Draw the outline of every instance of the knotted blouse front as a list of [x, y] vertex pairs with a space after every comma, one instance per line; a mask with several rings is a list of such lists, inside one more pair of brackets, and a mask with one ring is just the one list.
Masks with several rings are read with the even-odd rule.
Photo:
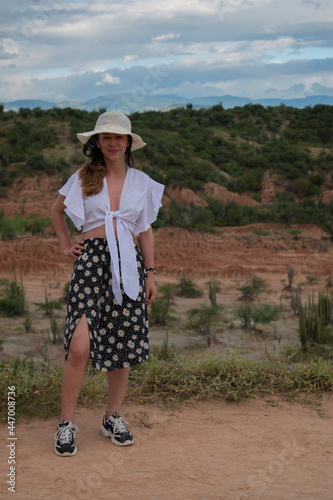
[[[139, 292], [139, 283], [135, 249], [132, 234], [136, 236], [149, 229], [150, 225], [156, 220], [159, 209], [162, 205], [161, 201], [164, 189], [163, 185], [151, 179], [147, 174], [132, 168], [128, 168], [121, 194], [118, 211], [111, 211], [106, 177], [104, 177], [102, 190], [96, 195], [84, 197], [77, 171], [58, 192], [65, 197], [64, 203], [66, 207], [65, 211], [76, 227], [84, 232], [105, 224], [106, 235], [111, 259], [112, 287], [113, 293], [118, 303], [122, 305], [122, 296], [120, 284], [121, 275], [124, 291], [131, 299], [136, 300]], [[117, 242], [112, 221], [115, 220], [118, 240], [121, 269], [119, 265]]]

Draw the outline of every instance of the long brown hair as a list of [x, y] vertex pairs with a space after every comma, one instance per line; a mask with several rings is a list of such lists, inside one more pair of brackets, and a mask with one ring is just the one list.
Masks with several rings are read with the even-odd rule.
[[[83, 146], [83, 154], [91, 159], [83, 165], [79, 171], [79, 177], [84, 197], [97, 194], [103, 189], [103, 180], [106, 173], [106, 166], [103, 155], [100, 148], [97, 145], [96, 139], [99, 135], [97, 134], [89, 139]], [[125, 154], [125, 161], [127, 165], [131, 167], [135, 164], [131, 152], [132, 136], [128, 134], [128, 145]]]

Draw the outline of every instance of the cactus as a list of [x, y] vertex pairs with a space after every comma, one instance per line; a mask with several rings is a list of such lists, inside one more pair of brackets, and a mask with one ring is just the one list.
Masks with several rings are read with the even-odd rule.
[[331, 319], [332, 309], [332, 300], [327, 292], [319, 292], [318, 303], [317, 305], [314, 301], [314, 291], [311, 297], [309, 297], [307, 304], [300, 306], [299, 319], [299, 334], [302, 347], [305, 349], [308, 341], [315, 343], [321, 343], [323, 339], [324, 328], [328, 325]]

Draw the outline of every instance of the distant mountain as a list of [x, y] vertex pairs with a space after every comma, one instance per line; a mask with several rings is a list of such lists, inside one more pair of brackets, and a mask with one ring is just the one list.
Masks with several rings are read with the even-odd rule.
[[156, 110], [167, 111], [174, 108], [185, 107], [191, 103], [194, 109], [208, 108], [221, 103], [225, 109], [233, 108], [237, 106], [241, 107], [247, 104], [260, 104], [264, 106], [277, 106], [281, 104], [296, 108], [303, 108], [307, 106], [314, 106], [318, 104], [333, 105], [333, 96], [321, 95], [317, 95], [293, 99], [280, 99], [276, 98], [260, 99], [254, 100], [249, 98], [233, 96], [230, 95], [188, 98], [174, 95], [145, 95], [125, 94], [126, 93], [101, 96], [84, 102], [72, 101], [67, 101], [60, 103], [54, 103], [41, 100], [20, 100], [4, 103], [4, 111], [17, 110], [21, 108], [28, 108], [33, 109], [37, 107], [46, 110], [54, 107], [61, 108], [70, 107], [76, 109], [83, 109], [89, 111], [102, 109], [111, 110], [118, 110], [128, 114], [139, 111], [140, 112], [152, 110]]

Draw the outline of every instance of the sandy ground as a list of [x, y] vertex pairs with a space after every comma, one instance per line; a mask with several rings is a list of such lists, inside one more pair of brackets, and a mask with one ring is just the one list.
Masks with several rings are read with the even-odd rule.
[[[149, 500], [173, 498], [185, 500], [200, 499], [247, 500], [276, 499], [331, 499], [333, 487], [333, 432], [332, 427], [333, 403], [332, 394], [325, 394], [320, 406], [291, 403], [273, 395], [269, 398], [230, 403], [220, 400], [185, 404], [177, 410], [157, 405], [140, 406], [134, 401], [125, 401], [123, 413], [135, 438], [134, 447], [118, 448], [98, 434], [104, 409], [78, 407], [76, 421], [80, 431], [76, 438], [78, 454], [71, 458], [59, 458], [53, 453], [54, 438], [58, 415], [47, 421], [35, 420], [17, 423], [15, 448], [16, 456], [16, 495], [7, 491], [6, 475], [9, 471], [8, 427], [1, 425], [2, 440], [0, 497], [23, 499], [93, 499], [97, 498]], [[217, 355], [240, 345], [243, 353], [253, 359], [262, 359], [289, 346], [298, 346], [297, 317], [293, 317], [290, 307], [290, 291], [286, 290], [287, 266], [293, 266], [296, 272], [295, 284], [302, 283], [302, 298], [323, 289], [330, 273], [333, 273], [332, 242], [325, 233], [313, 226], [294, 228], [271, 225], [255, 225], [244, 228], [226, 228], [214, 234], [196, 234], [176, 229], [161, 229], [156, 232], [156, 263], [158, 284], [177, 282], [182, 273], [189, 274], [205, 293], [200, 299], [178, 298], [173, 306], [174, 314], [178, 319], [171, 327], [151, 327], [151, 344], [161, 345], [168, 330], [170, 342], [190, 353], [211, 352]], [[64, 283], [69, 280], [72, 263], [61, 255], [55, 237], [0, 241], [0, 279], [10, 278], [14, 268], [22, 277], [33, 318], [33, 331], [27, 334], [23, 327], [23, 319], [1, 320], [0, 333], [2, 342], [1, 361], [17, 355], [40, 360], [41, 341], [50, 336], [49, 321], [36, 304], [45, 301], [45, 290], [50, 300], [62, 297]], [[258, 332], [245, 332], [234, 318], [233, 311], [240, 303], [240, 290], [250, 272], [265, 280], [268, 286], [255, 302], [272, 302], [282, 305], [283, 310], [277, 323], [265, 326]], [[185, 322], [187, 310], [208, 301], [207, 281], [214, 278], [222, 283], [217, 301], [226, 307], [226, 316], [213, 345], [207, 349], [203, 340], [179, 327]], [[63, 364], [62, 345], [50, 345], [48, 354], [52, 364]], [[64, 315], [62, 311], [58, 313], [60, 323]]]
[[[16, 493], [5, 493], [6, 483], [2, 473], [1, 498], [53, 500], [59, 498], [65, 500], [98, 498], [136, 500], [192, 499], [255, 500], [332, 499], [333, 433], [332, 427], [333, 405], [332, 395], [325, 395], [320, 410], [294, 403], [288, 403], [277, 397], [232, 403], [217, 400], [206, 402], [184, 404], [180, 410], [169, 410], [155, 405], [143, 406], [125, 404], [123, 413], [135, 438], [134, 446], [119, 448], [99, 434], [103, 409], [78, 408], [76, 422], [81, 432], [75, 436], [78, 452], [75, 457], [57, 457], [53, 451], [53, 436], [57, 422], [56, 418], [46, 421], [35, 420], [17, 425], [17, 448]], [[7, 470], [6, 453], [2, 453], [2, 470]], [[7, 441], [4, 436], [1, 449], [5, 449]], [[2, 424], [2, 430], [6, 437], [6, 429]]]

